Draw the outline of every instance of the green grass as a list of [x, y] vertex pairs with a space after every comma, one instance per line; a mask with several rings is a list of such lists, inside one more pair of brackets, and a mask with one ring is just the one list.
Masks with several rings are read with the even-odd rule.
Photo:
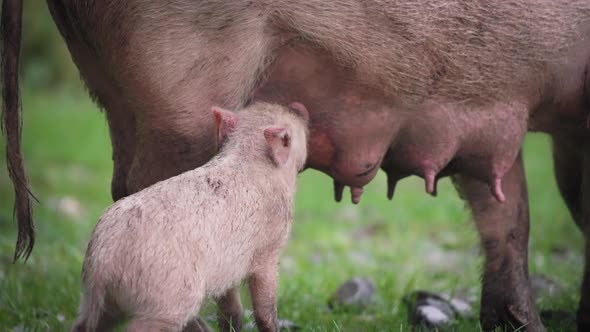
[[[360, 206], [352, 206], [347, 195], [341, 204], [333, 202], [331, 179], [315, 171], [306, 171], [300, 179], [292, 237], [282, 259], [279, 311], [281, 317], [295, 322], [307, 331], [409, 331], [406, 309], [400, 298], [409, 291], [420, 289], [445, 292], [468, 289], [478, 293], [482, 259], [478, 256], [478, 238], [469, 215], [447, 179], [440, 182], [438, 198], [425, 195], [421, 179], [413, 178], [402, 181], [392, 202], [386, 199], [385, 177], [382, 173], [367, 187]], [[33, 190], [42, 203], [34, 205], [38, 236], [34, 253], [27, 263], [11, 264], [16, 228], [12, 221], [12, 190], [6, 173], [4, 158], [0, 157], [0, 296], [0, 331], [66, 331], [75, 317], [80, 291], [79, 275], [86, 242], [97, 218], [110, 203], [111, 152], [106, 121], [87, 97], [63, 93], [44, 93], [27, 91], [24, 97], [24, 145], [27, 167]], [[526, 141], [525, 151], [531, 206], [530, 269], [532, 273], [542, 273], [560, 282], [567, 290], [558, 298], [542, 298], [538, 304], [539, 309], [549, 308], [575, 310], [581, 273], [582, 238], [571, 220], [557, 191], [553, 176], [548, 138], [542, 135], [530, 135]], [[377, 296], [372, 306], [364, 310], [328, 310], [326, 302], [338, 285], [353, 276], [368, 276], [376, 282]], [[476, 311], [474, 318], [462, 320], [454, 329], [461, 331], [479, 330]], [[66, 198], [80, 206], [71, 213], [57, 204]], [[557, 258], [555, 250], [570, 252], [569, 258]], [[372, 234], [359, 238], [355, 233], [372, 228]], [[203, 312], [211, 322], [213, 308], [209, 305]], [[563, 326], [548, 326], [550, 330], [561, 330]]]

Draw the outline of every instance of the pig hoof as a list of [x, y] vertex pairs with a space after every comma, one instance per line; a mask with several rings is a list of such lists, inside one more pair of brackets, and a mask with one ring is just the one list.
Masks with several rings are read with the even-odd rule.
[[340, 307], [357, 307], [364, 308], [368, 306], [372, 300], [375, 292], [375, 286], [373, 281], [367, 278], [352, 278], [341, 285], [330, 299], [328, 303], [329, 307], [332, 309]]
[[508, 331], [516, 330], [520, 331], [537, 332], [545, 331], [540, 319], [536, 312], [530, 310], [528, 306], [522, 306], [515, 304], [507, 304], [503, 307], [497, 308], [482, 307], [480, 315], [481, 324], [483, 331], [493, 331], [500, 327]]

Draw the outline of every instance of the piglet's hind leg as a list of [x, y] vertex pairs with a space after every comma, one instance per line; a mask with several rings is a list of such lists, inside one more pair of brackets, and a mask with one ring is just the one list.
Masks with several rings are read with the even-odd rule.
[[229, 290], [221, 297], [217, 300], [218, 310], [217, 316], [220, 331], [225, 332], [238, 332], [242, 330], [242, 320], [243, 308], [240, 300], [239, 287], [234, 287]]

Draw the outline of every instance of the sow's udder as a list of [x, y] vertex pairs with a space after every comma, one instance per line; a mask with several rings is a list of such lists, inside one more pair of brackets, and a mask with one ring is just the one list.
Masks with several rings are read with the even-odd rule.
[[501, 185], [502, 178], [512, 165], [517, 155], [526, 129], [527, 115], [527, 102], [502, 102], [479, 105], [433, 101], [409, 105], [381, 90], [360, 83], [360, 78], [353, 72], [335, 64], [330, 55], [310, 49], [287, 46], [280, 51], [268, 71], [267, 80], [252, 94], [255, 99], [287, 105], [295, 101], [302, 103], [309, 111], [310, 123], [309, 153], [306, 166], [326, 173], [334, 179], [335, 200], [339, 201], [346, 186], [350, 186], [353, 203], [358, 203], [362, 194], [362, 188], [372, 180], [380, 167], [387, 173], [389, 186], [388, 195], [392, 196], [395, 183], [406, 176], [417, 175], [425, 179], [427, 192], [434, 194], [436, 190], [436, 179], [457, 171], [490, 185], [491, 193], [500, 201], [504, 200]]
[[[386, 172], [388, 179], [388, 198], [392, 197], [397, 181], [408, 176], [416, 175], [424, 179], [426, 192], [436, 195], [436, 183], [439, 178], [459, 172], [464, 175], [476, 179], [490, 187], [490, 194], [500, 202], [506, 200], [502, 188], [502, 179], [512, 166], [518, 154], [526, 130], [527, 108], [499, 103], [480, 108], [464, 109], [453, 104], [452, 108], [441, 104], [426, 103], [412, 112], [399, 113], [393, 110], [340, 113], [345, 116], [334, 122], [317, 121], [318, 127], [312, 125], [308, 161], [308, 166], [325, 172], [334, 179], [335, 200], [340, 201], [345, 186], [351, 186], [352, 203], [358, 203], [362, 194], [362, 188], [374, 178], [379, 167]], [[342, 104], [340, 109], [347, 109], [349, 105]], [[363, 114], [363, 119], [358, 118], [357, 114]]]
[[[348, 136], [342, 135], [332, 135], [329, 129], [314, 129], [313, 126], [310, 132], [307, 166], [321, 171], [331, 176], [334, 180], [335, 200], [340, 202], [345, 186], [351, 187], [351, 197], [354, 204], [358, 203], [363, 192], [362, 188], [372, 180], [375, 176], [380, 167], [384, 155], [387, 150], [387, 140], [376, 141], [372, 143], [362, 143], [368, 137], [359, 137], [352, 134]], [[366, 134], [372, 138], [379, 139], [368, 133]]]
[[491, 195], [499, 202], [504, 202], [505, 198], [502, 188], [502, 179], [512, 166], [518, 155], [527, 127], [527, 108], [517, 103], [493, 103], [487, 106], [471, 107], [430, 103], [423, 104], [417, 113], [406, 120], [395, 136], [383, 161], [381, 167], [386, 173], [388, 178], [388, 198], [392, 198], [397, 181], [407, 176], [416, 175], [425, 179], [425, 191], [436, 196], [436, 182], [441, 177], [458, 173], [477, 180], [489, 186]]
[[[353, 204], [358, 202], [362, 194], [362, 188], [371, 181], [379, 170], [384, 156], [390, 144], [392, 135], [396, 130], [395, 121], [395, 114], [388, 108], [370, 101], [360, 101], [361, 109], [356, 109], [349, 100], [342, 100], [342, 98], [327, 99], [322, 102], [316, 113], [311, 113], [309, 151], [307, 166], [321, 171], [331, 176], [334, 180], [335, 200], [340, 201], [345, 187], [349, 185]], [[326, 110], [333, 110], [327, 114]]]
[[340, 200], [342, 191], [346, 185], [351, 187], [352, 199], [353, 203], [357, 203], [362, 193], [362, 187], [371, 181], [377, 173], [396, 127], [395, 121], [397, 116], [389, 107], [390, 103], [372, 89], [361, 85], [350, 71], [334, 64], [332, 57], [328, 54], [306, 48], [286, 46], [278, 54], [275, 60], [268, 70], [267, 81], [256, 89], [253, 95], [253, 99], [285, 104], [295, 101], [302, 103], [308, 109], [310, 117], [310, 131], [307, 166], [321, 171], [331, 176], [335, 180], [336, 199]]

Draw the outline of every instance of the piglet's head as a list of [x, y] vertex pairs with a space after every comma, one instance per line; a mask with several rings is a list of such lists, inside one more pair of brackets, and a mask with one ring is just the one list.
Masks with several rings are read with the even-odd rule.
[[217, 134], [217, 143], [218, 147], [222, 146], [229, 136], [235, 129], [238, 121], [236, 115], [230, 111], [217, 107], [213, 107], [212, 110], [214, 116]]
[[276, 167], [299, 171], [303, 171], [307, 157], [307, 146], [309, 117], [309, 113], [306, 107], [302, 104], [298, 102], [292, 102], [287, 107], [276, 105], [270, 105], [269, 114], [273, 114], [273, 124], [264, 128], [263, 132], [267, 147], [268, 155]]

